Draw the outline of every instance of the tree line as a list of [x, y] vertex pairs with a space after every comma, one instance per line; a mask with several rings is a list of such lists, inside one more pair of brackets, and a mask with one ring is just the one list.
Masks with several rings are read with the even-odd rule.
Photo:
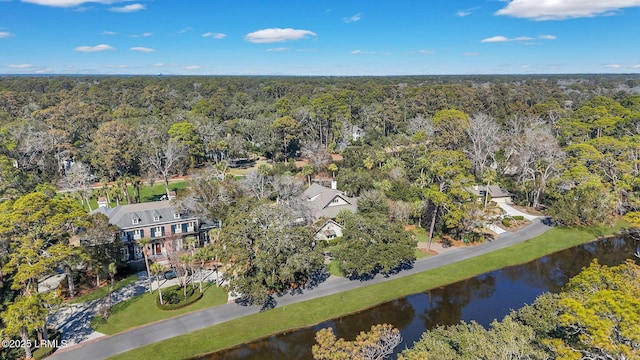
[[[473, 321], [438, 327], [427, 331], [410, 347], [399, 354], [398, 359], [415, 360], [488, 359], [634, 359], [640, 357], [640, 290], [639, 277], [640, 267], [631, 260], [623, 264], [611, 267], [599, 264], [595, 259], [591, 265], [569, 281], [559, 294], [546, 293], [540, 296], [532, 303], [510, 313], [501, 320], [495, 320], [486, 328]], [[314, 359], [352, 359], [365, 360], [382, 359], [394, 353], [394, 348], [403, 341], [400, 332], [389, 324], [373, 325], [369, 332], [363, 332], [354, 340], [336, 339], [331, 328], [323, 329], [316, 334], [317, 344], [313, 346]]]

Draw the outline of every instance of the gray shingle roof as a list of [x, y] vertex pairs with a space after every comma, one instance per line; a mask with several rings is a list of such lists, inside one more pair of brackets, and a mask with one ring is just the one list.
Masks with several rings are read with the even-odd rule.
[[[121, 229], [154, 225], [158, 225], [172, 222], [188, 220], [196, 218], [188, 214], [182, 214], [180, 219], [175, 219], [174, 216], [176, 210], [169, 200], [159, 201], [127, 205], [122, 205], [112, 208], [101, 207], [92, 212], [104, 213], [109, 218], [109, 222], [117, 226]], [[135, 225], [132, 220], [137, 217], [141, 220]], [[154, 216], [160, 216], [159, 221], [154, 221]]]
[[[323, 217], [331, 219], [334, 219], [341, 210], [346, 209], [352, 212], [357, 212], [357, 202], [355, 198], [347, 197], [343, 192], [322, 186], [314, 183], [303, 192], [302, 196], [310, 211], [313, 221]], [[346, 202], [348, 204], [343, 204], [330, 206], [332, 201], [332, 200], [338, 197]]]
[[513, 194], [501, 188], [497, 185], [491, 185], [487, 186], [483, 185], [477, 186], [464, 188], [468, 191], [478, 196], [483, 196], [488, 190], [489, 195], [493, 198], [507, 197], [511, 197]]

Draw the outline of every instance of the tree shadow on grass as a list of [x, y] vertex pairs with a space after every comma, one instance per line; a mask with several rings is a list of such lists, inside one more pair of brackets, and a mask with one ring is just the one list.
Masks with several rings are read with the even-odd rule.
[[360, 274], [356, 274], [348, 275], [346, 278], [353, 281], [358, 280], [362, 282], [371, 280], [375, 278], [379, 273], [386, 278], [399, 273], [402, 271], [408, 270], [413, 268], [415, 260], [405, 261], [401, 263], [397, 266], [386, 272], [382, 271], [381, 267], [376, 267], [373, 271], [366, 273]]
[[252, 297], [248, 296], [244, 296], [236, 299], [235, 303], [242, 306], [254, 306], [252, 305], [260, 306], [260, 312], [266, 311], [275, 308], [277, 305], [277, 301], [272, 295], [268, 295], [265, 302], [261, 304], [256, 302]]

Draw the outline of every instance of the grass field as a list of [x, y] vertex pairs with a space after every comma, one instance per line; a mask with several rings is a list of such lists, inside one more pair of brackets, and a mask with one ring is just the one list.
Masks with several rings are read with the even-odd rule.
[[345, 292], [295, 304], [248, 316], [133, 350], [116, 356], [110, 359], [139, 359], [153, 353], [156, 360], [167, 359], [185, 359], [204, 353], [217, 351], [277, 333], [297, 328], [309, 326], [396, 299], [448, 284], [503, 267], [525, 263], [545, 255], [591, 241], [599, 237], [613, 234], [626, 224], [620, 221], [614, 228], [592, 227], [566, 228], [554, 228], [538, 237], [522, 243], [484, 255], [451, 264], [432, 270], [382, 283], [376, 284]]
[[161, 310], [156, 305], [157, 290], [151, 294], [147, 293], [122, 302], [113, 306], [111, 315], [106, 322], [95, 322], [94, 326], [94, 330], [107, 334], [114, 334], [130, 328], [146, 324], [206, 308], [227, 303], [228, 298], [227, 293], [221, 288], [217, 287], [212, 283], [204, 283], [204, 296], [198, 301], [186, 307], [175, 310]]
[[[162, 181], [155, 181], [152, 187], [150, 184], [143, 184], [140, 189], [140, 198], [141, 202], [147, 202], [160, 200], [160, 199], [165, 193], [164, 185]], [[169, 189], [178, 192], [186, 188], [188, 184], [186, 180], [175, 180], [169, 182]], [[95, 189], [91, 192], [89, 201], [91, 208], [95, 210], [97, 207], [97, 199], [102, 196], [102, 189]], [[80, 204], [80, 198], [78, 194], [73, 192], [65, 192], [63, 196], [70, 196], [77, 200]], [[134, 190], [133, 186], [129, 185], [128, 190], [131, 197], [133, 198], [134, 194]], [[120, 189], [120, 195], [122, 199], [121, 204], [126, 204], [126, 198]], [[112, 199], [111, 203], [111, 207], [115, 207], [117, 205], [116, 201]], [[109, 188], [114, 189], [114, 185]], [[86, 206], [85, 204], [85, 209], [89, 210]]]

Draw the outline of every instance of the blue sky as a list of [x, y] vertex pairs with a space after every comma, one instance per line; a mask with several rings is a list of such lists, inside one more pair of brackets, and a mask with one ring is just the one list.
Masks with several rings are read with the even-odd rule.
[[93, 0], [0, 0], [0, 74], [152, 74], [207, 75], [409, 75], [458, 74], [612, 73], [637, 73], [640, 68], [640, 0], [351, 0], [259, 0]]

